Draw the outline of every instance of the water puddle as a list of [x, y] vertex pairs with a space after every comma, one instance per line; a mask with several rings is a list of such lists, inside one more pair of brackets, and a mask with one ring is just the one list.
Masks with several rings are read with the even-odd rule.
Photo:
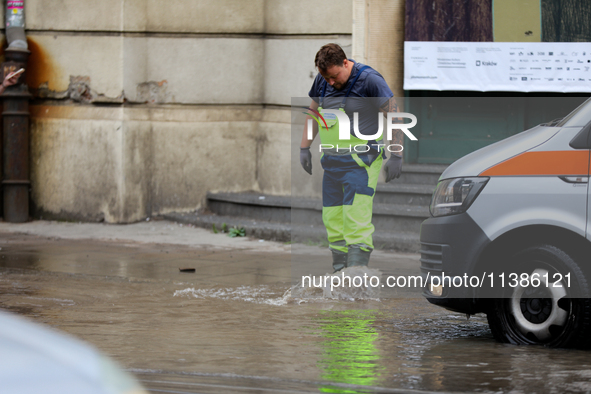
[[[50, 259], [45, 251], [11, 251], [9, 262], [0, 267], [0, 308], [27, 316], [37, 322], [50, 325], [89, 342], [138, 375], [147, 386], [163, 392], [252, 392], [254, 387], [266, 392], [278, 391], [355, 393], [400, 390], [475, 392], [542, 392], [591, 391], [591, 363], [588, 352], [498, 344], [492, 338], [484, 315], [469, 319], [433, 306], [421, 298], [384, 298], [370, 286], [329, 287], [300, 284], [289, 286], [290, 270], [276, 262], [288, 261], [285, 256], [268, 254], [268, 261], [257, 256], [216, 253], [190, 251], [184, 254], [175, 249], [128, 247], [114, 252], [109, 245], [92, 244], [97, 256], [85, 250], [76, 255], [65, 245], [60, 245]], [[354, 268], [336, 274], [360, 277], [380, 274], [369, 268]], [[200, 266], [196, 274], [180, 274], [177, 267]], [[205, 281], [197, 274], [206, 272], [208, 276]]]

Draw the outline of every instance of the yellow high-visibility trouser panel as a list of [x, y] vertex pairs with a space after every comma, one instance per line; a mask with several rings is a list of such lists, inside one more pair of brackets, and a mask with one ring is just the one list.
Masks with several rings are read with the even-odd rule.
[[349, 246], [356, 246], [366, 251], [373, 250], [373, 241], [372, 236], [375, 229], [372, 220], [373, 199], [383, 159], [381, 154], [369, 165], [356, 154], [348, 156], [323, 156], [322, 163], [325, 170], [323, 182], [323, 221], [326, 228], [330, 248], [343, 252], [347, 252]]

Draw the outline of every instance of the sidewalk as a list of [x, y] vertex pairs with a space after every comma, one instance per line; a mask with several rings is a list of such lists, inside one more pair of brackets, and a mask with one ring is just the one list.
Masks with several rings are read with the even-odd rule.
[[259, 252], [270, 252], [289, 253], [291, 249], [289, 244], [260, 240], [255, 240], [243, 237], [230, 238], [225, 234], [215, 234], [209, 230], [162, 220], [157, 221], [149, 221], [130, 224], [79, 223], [47, 221], [35, 221], [24, 223], [14, 223], [0, 222], [0, 233], [20, 233], [39, 236], [75, 240], [89, 239], [107, 241], [125, 241], [143, 243], [153, 243], [225, 249], [234, 248], [249, 250], [255, 250]]

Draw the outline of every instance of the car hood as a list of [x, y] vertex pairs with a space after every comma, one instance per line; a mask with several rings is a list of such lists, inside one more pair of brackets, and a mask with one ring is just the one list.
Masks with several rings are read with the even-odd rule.
[[555, 135], [560, 129], [559, 127], [538, 126], [482, 148], [467, 155], [459, 159], [453, 163], [444, 171], [439, 180], [461, 177], [477, 176], [487, 169], [499, 163], [533, 148], [547, 141]]
[[31, 322], [19, 316], [0, 311], [0, 392], [25, 394], [36, 393], [54, 394], [59, 393], [114, 394], [148, 394], [131, 375], [121, 369], [91, 346], [42, 325]]

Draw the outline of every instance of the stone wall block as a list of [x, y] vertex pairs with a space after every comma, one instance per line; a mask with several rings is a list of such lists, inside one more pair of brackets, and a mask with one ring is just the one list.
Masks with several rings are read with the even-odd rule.
[[[125, 76], [124, 88], [127, 99], [133, 102], [157, 102], [191, 104], [257, 104], [262, 102], [263, 88], [263, 57], [264, 45], [262, 40], [246, 38], [179, 38], [157, 37], [130, 37], [125, 39], [124, 47], [131, 52], [124, 57]], [[143, 62], [137, 59], [145, 59]]]
[[265, 22], [267, 34], [352, 34], [352, 5], [351, 0], [301, 0], [297, 1], [289, 0], [266, 0]]
[[33, 118], [31, 124], [31, 167], [32, 199], [38, 216], [49, 218], [67, 218], [71, 220], [103, 221], [115, 223], [121, 221], [121, 200], [119, 183], [121, 171], [121, 140], [122, 122], [113, 120], [41, 119]]

